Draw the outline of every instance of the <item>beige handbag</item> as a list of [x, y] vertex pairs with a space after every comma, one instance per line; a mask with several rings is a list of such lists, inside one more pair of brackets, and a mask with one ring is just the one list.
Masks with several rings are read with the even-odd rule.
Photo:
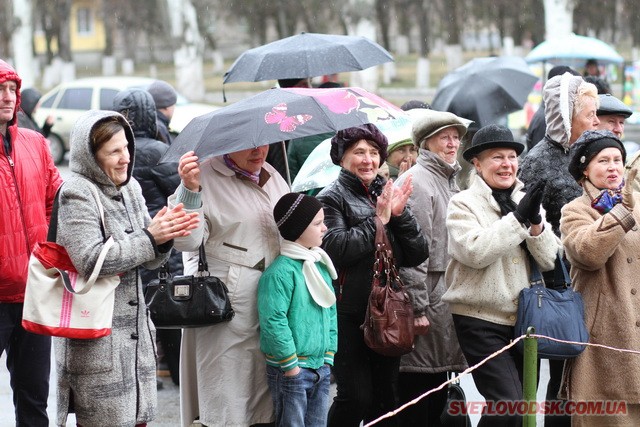
[[[81, 339], [90, 339], [104, 337], [111, 333], [114, 303], [115, 289], [120, 284], [120, 278], [116, 276], [97, 278], [108, 252], [114, 243], [113, 237], [109, 237], [103, 246], [93, 271], [89, 278], [82, 277], [75, 271], [64, 247], [56, 244], [58, 199], [56, 195], [47, 242], [36, 243], [29, 261], [23, 313], [22, 327], [31, 332], [51, 336]], [[90, 187], [98, 205], [104, 230], [104, 212], [96, 187], [90, 183]]]

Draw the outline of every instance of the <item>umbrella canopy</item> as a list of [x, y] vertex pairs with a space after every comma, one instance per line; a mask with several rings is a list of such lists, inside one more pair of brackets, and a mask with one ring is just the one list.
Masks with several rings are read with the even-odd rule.
[[[341, 167], [334, 164], [330, 157], [331, 138], [325, 140], [314, 148], [301, 167], [292, 185], [292, 191], [297, 192], [303, 192], [313, 189], [326, 187], [338, 177]], [[408, 116], [402, 116], [397, 119], [382, 121], [375, 124], [388, 139], [389, 144], [401, 141], [411, 137], [412, 119]]]
[[548, 62], [574, 66], [579, 66], [584, 65], [585, 61], [592, 58], [597, 60], [602, 63], [623, 63], [624, 59], [615, 49], [597, 38], [583, 36], [572, 34], [568, 36], [550, 39], [541, 43], [531, 50], [525, 58], [526, 62], [530, 63], [541, 62]]
[[195, 118], [181, 131], [162, 158], [161, 162], [177, 161], [184, 152], [193, 150], [202, 161], [207, 158], [281, 141], [328, 132], [335, 132], [339, 130], [367, 123], [375, 123], [404, 116], [405, 112], [387, 101], [361, 88], [352, 87], [348, 88], [319, 89], [301, 88], [273, 88], [251, 97]]
[[441, 111], [448, 111], [475, 122], [475, 128], [479, 128], [489, 124], [498, 122], [502, 117], [523, 107], [531, 90], [538, 79], [529, 69], [524, 59], [517, 57], [505, 57], [476, 58], [448, 74], [441, 80], [432, 104], [433, 109]]
[[246, 81], [258, 81], [297, 78], [305, 78], [337, 73], [362, 70], [383, 63], [393, 61], [391, 54], [378, 44], [364, 37], [358, 36], [335, 35], [312, 33], [301, 33], [301, 34], [285, 38], [247, 51], [240, 55], [229, 70], [225, 73], [223, 83]]

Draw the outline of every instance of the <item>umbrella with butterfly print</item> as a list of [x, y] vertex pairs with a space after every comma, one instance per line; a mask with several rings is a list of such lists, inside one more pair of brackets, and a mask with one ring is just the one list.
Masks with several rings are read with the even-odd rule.
[[363, 124], [395, 119], [407, 114], [396, 106], [374, 94], [357, 87], [323, 89], [301, 88], [273, 88], [251, 97], [195, 118], [180, 132], [160, 161], [165, 162], [174, 162], [179, 160], [180, 156], [188, 151], [194, 151], [201, 160], [211, 157], [282, 141], [339, 130]]

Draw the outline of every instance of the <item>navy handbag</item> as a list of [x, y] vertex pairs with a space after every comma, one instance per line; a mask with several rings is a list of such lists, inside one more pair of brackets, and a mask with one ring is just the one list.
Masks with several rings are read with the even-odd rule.
[[[552, 288], [546, 288], [542, 276], [534, 259], [529, 255], [531, 270], [530, 287], [523, 289], [519, 296], [516, 322], [513, 334], [518, 337], [526, 333], [528, 327], [534, 327], [536, 334], [543, 335], [562, 340], [587, 343], [589, 338], [585, 322], [583, 299], [579, 293], [574, 291], [565, 265], [559, 254], [556, 259], [555, 276], [556, 285]], [[538, 338], [538, 357], [542, 359], [564, 360], [578, 356], [585, 349], [586, 345], [561, 343], [547, 339]], [[517, 346], [522, 352], [524, 345], [524, 340], [517, 342]]]

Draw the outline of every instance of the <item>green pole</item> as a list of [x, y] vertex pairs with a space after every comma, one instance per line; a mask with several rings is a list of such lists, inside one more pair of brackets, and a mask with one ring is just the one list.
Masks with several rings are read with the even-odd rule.
[[523, 427], [536, 427], [536, 408], [537, 382], [537, 339], [528, 335], [536, 333], [534, 327], [529, 327], [524, 339], [523, 386], [523, 400], [527, 403], [528, 413], [524, 415], [523, 422]]

